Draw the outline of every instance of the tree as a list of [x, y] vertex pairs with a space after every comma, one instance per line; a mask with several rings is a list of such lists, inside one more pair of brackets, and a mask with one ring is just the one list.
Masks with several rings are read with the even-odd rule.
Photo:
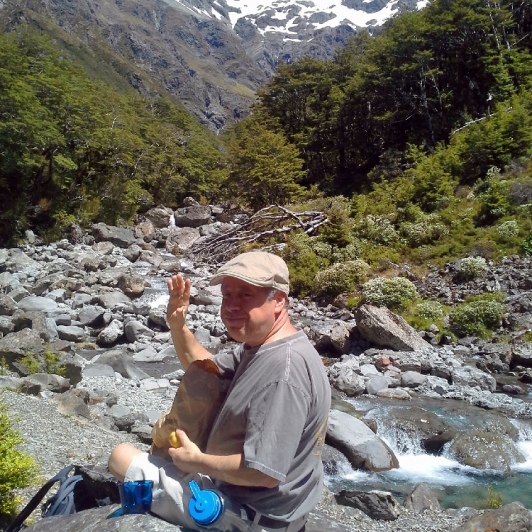
[[238, 127], [238, 136], [230, 140], [229, 147], [229, 176], [225, 185], [225, 196], [232, 201], [242, 200], [246, 205], [256, 210], [272, 204], [287, 204], [298, 196], [304, 189], [297, 183], [304, 177], [303, 163], [296, 148], [287, 142], [283, 134], [271, 131], [253, 117]]

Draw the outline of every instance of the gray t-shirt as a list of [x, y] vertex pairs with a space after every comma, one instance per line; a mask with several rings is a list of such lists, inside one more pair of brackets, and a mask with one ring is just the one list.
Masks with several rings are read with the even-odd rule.
[[330, 387], [322, 361], [304, 333], [300, 331], [289, 337], [251, 349], [238, 348], [233, 352], [225, 352], [213, 357], [224, 377], [232, 380], [227, 397], [215, 422], [208, 441], [207, 453], [221, 455], [244, 453], [245, 465], [258, 470], [280, 481], [277, 488], [253, 488], [221, 483], [219, 488], [230, 497], [250, 506], [264, 515], [285, 521], [293, 521], [307, 514], [319, 501], [323, 480], [321, 453], [324, 443], [331, 398]]

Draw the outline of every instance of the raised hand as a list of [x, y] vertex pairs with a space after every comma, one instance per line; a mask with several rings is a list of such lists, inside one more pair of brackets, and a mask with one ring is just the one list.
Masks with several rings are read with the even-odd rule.
[[167, 282], [168, 289], [170, 297], [167, 308], [167, 319], [171, 328], [183, 328], [185, 324], [185, 318], [190, 302], [190, 290], [191, 284], [189, 279], [185, 280], [181, 274], [177, 274], [172, 276]]

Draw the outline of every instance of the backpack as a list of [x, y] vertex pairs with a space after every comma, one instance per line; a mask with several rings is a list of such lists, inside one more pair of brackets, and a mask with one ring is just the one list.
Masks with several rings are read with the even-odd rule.
[[56, 482], [60, 482], [57, 492], [52, 496], [48, 498], [42, 506], [42, 517], [47, 517], [57, 515], [67, 515], [77, 512], [74, 497], [74, 488], [84, 477], [80, 474], [69, 475], [77, 466], [69, 465], [47, 481], [38, 491], [10, 525], [5, 532], [18, 532], [22, 527], [24, 522], [30, 514], [34, 511], [46, 494]]

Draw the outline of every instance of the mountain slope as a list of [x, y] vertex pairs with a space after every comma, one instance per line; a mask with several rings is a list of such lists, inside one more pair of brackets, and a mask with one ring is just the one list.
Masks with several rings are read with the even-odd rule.
[[288, 62], [306, 55], [323, 59], [332, 57], [337, 46], [342, 45], [360, 27], [376, 27], [393, 14], [403, 9], [414, 9], [425, 5], [414, 0], [391, 1], [377, 0], [366, 2], [359, 0], [329, 1], [326, 9], [318, 7], [318, 2], [279, 0], [266, 4], [251, 0], [4, 0], [0, 4], [0, 22], [4, 31], [12, 31], [24, 23], [36, 26], [66, 48], [90, 70], [109, 78], [125, 79], [127, 83], [143, 94], [165, 90], [178, 98], [186, 108], [212, 129], [220, 131], [227, 124], [245, 116], [254, 98], [254, 91], [270, 77], [281, 60]]

